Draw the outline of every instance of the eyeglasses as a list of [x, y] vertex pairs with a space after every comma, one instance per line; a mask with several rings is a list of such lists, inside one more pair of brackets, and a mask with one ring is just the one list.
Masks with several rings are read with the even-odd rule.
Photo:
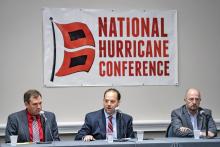
[[201, 98], [187, 98], [187, 100], [191, 102], [196, 101], [197, 102], [201, 101]]

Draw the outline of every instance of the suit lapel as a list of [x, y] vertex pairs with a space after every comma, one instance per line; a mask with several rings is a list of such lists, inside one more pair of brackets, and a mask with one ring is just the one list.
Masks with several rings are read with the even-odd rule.
[[100, 128], [100, 132], [102, 133], [103, 138], [106, 138], [106, 120], [104, 112], [104, 109], [101, 109], [100, 113], [99, 117], [100, 116], [98, 119], [98, 123], [100, 124], [98, 124]]
[[197, 122], [198, 126], [198, 129], [201, 130], [202, 130], [203, 119], [205, 119], [200, 115], [198, 115], [197, 120], [198, 124]]
[[[44, 141], [45, 141], [49, 140], [47, 138], [47, 134], [46, 136], [47, 132], [46, 134], [47, 127], [46, 123], [43, 117], [41, 116], [40, 115], [41, 124], [43, 131]], [[46, 114], [45, 113], [45, 115], [46, 115]]]
[[[191, 122], [190, 115], [189, 115], [187, 110], [185, 106], [184, 108], [183, 110], [184, 114], [185, 118], [186, 116], [186, 124], [192, 131], [193, 129], [193, 127]], [[183, 118], [183, 120], [184, 120], [184, 119]]]
[[[202, 115], [198, 114], [197, 119], [198, 124], [197, 122], [198, 128], [200, 130], [202, 130], [203, 123], [204, 121], [204, 117]], [[199, 108], [198, 112], [202, 111], [201, 110], [201, 108]]]
[[23, 122], [22, 124], [21, 122], [22, 129], [24, 132], [26, 139], [26, 140], [30, 141], [29, 129], [28, 124], [28, 120], [26, 110], [24, 110], [21, 114], [21, 119], [20, 117], [22, 123]]
[[117, 134], [117, 138], [121, 138], [121, 131], [122, 131], [124, 130], [120, 130], [123, 128], [120, 129], [121, 126], [119, 125], [121, 125], [119, 117], [119, 114], [117, 112], [116, 116], [116, 120]]

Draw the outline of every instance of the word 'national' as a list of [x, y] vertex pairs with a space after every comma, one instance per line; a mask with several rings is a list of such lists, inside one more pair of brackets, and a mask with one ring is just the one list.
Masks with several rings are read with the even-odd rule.
[[129, 17], [109, 17], [111, 18], [103, 17], [99, 17], [98, 19], [99, 37], [168, 37], [168, 34], [165, 32], [164, 27], [165, 29], [164, 19], [163, 17], [159, 18], [153, 17], [155, 18], [146, 18], [140, 17], [142, 18], [136, 17], [131, 18]]

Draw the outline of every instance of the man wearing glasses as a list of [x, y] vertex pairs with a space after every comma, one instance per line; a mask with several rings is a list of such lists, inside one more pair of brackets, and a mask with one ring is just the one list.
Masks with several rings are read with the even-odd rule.
[[[179, 108], [172, 111], [171, 116], [171, 128], [173, 132], [173, 136], [178, 137], [194, 137], [193, 130], [200, 130], [200, 137], [215, 137], [217, 134], [217, 130], [216, 125], [212, 117], [211, 110], [203, 108], [200, 107], [201, 97], [199, 89], [191, 88], [187, 90], [184, 100], [185, 101], [185, 105], [184, 105]], [[208, 124], [208, 132], [206, 131], [206, 127]]]

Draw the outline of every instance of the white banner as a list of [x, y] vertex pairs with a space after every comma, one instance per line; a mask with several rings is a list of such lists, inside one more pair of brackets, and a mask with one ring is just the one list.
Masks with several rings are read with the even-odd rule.
[[174, 10], [161, 11], [147, 10], [131, 10], [127, 11], [115, 10], [82, 9], [52, 8], [43, 8], [43, 30], [44, 52], [44, 84], [49, 87], [60, 86], [101, 86], [124, 85], [178, 85], [178, 59], [177, 36], [177, 12]]

